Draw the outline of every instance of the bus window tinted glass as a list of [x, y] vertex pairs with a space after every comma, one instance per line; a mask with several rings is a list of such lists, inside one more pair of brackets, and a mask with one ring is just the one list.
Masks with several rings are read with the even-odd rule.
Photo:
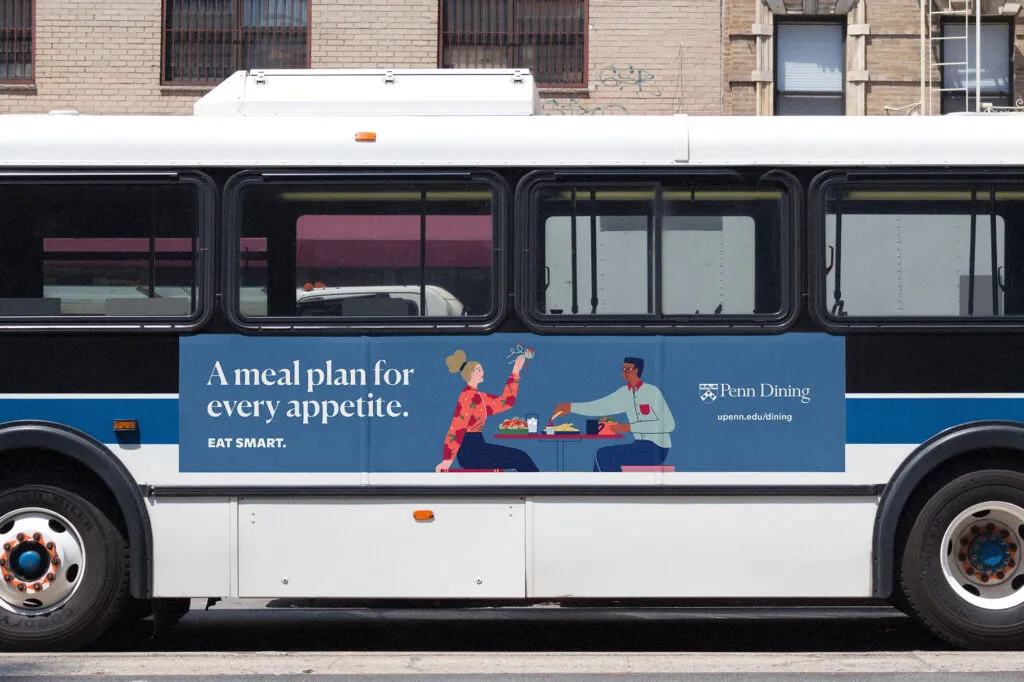
[[242, 191], [242, 220], [240, 244], [240, 311], [243, 317], [380, 318], [486, 316], [493, 308], [493, 191], [484, 184], [365, 185], [283, 184], [247, 185]]
[[781, 312], [781, 191], [747, 192], [730, 189], [695, 190], [656, 186], [558, 186], [540, 189], [535, 242], [541, 267], [537, 279], [539, 312], [550, 315], [748, 316], [757, 314], [772, 315]]
[[0, 183], [0, 316], [187, 317], [197, 312], [197, 231], [200, 219], [199, 187], [183, 183], [40, 183]]
[[880, 190], [831, 188], [825, 222], [826, 301], [832, 318], [884, 317], [895, 318], [922, 317], [999, 317], [1024, 313], [1021, 279], [1024, 250], [1019, 216], [1024, 205], [1024, 193], [990, 188], [938, 190], [893, 190], [891, 186]]
[[541, 232], [545, 279], [541, 311], [553, 314], [624, 314], [647, 313], [653, 301], [649, 273], [653, 271], [648, 256], [653, 214], [653, 191], [603, 188], [595, 190], [575, 187], [554, 188], [544, 193], [540, 209], [544, 217]]
[[663, 312], [667, 315], [745, 315], [778, 313], [781, 309], [780, 239], [782, 194], [777, 191], [745, 192], [733, 190], [675, 190], [666, 188], [663, 195], [664, 215], [662, 226], [662, 282]]

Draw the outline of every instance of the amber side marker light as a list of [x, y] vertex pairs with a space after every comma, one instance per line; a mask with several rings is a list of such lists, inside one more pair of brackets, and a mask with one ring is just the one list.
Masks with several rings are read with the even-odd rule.
[[356, 132], [355, 135], [355, 142], [376, 142], [376, 132]]
[[433, 510], [414, 510], [413, 515], [414, 519], [418, 521], [430, 521], [435, 518]]
[[114, 432], [127, 432], [138, 431], [138, 421], [134, 419], [115, 419], [113, 422], [113, 428]]

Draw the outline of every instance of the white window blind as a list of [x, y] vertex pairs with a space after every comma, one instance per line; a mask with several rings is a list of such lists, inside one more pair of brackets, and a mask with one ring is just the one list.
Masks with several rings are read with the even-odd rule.
[[780, 92], [839, 93], [843, 87], [843, 26], [839, 24], [781, 24], [777, 26], [777, 88]]
[[[981, 74], [980, 79], [981, 89], [986, 92], [1007, 92], [1010, 87], [1010, 40], [1009, 35], [1010, 25], [1006, 22], [981, 25]], [[944, 41], [943, 62], [958, 62], [962, 64], [943, 66], [943, 87], [952, 88], [961, 88], [967, 86], [972, 91], [975, 87], [975, 62], [976, 50], [975, 29], [973, 25], [967, 30], [967, 40], [966, 45], [963, 39], [966, 27], [962, 22], [944, 24], [943, 29]]]

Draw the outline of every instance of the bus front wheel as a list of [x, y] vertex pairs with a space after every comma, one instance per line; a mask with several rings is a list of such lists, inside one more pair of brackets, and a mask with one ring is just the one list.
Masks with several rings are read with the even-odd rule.
[[910, 611], [933, 633], [951, 643], [967, 648], [1017, 648], [1024, 645], [1024, 571], [1021, 566], [1024, 544], [1024, 473], [1006, 470], [984, 470], [959, 476], [941, 487], [923, 506], [911, 526], [903, 552], [900, 581]]
[[0, 493], [0, 649], [30, 651], [78, 648], [95, 639], [120, 617], [128, 602], [128, 554], [125, 539], [110, 520], [94, 505], [74, 492], [47, 485], [26, 485]]

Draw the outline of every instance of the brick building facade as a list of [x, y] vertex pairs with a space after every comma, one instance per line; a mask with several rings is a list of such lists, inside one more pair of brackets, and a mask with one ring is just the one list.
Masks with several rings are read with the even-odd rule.
[[[396, 68], [454, 66], [528, 66], [539, 74], [543, 113], [568, 115], [689, 113], [695, 115], [800, 113], [805, 104], [849, 115], [936, 113], [956, 107], [941, 98], [940, 41], [922, 40], [920, 2], [916, 0], [394, 0], [388, 3], [359, 0], [0, 0], [0, 113], [34, 113], [71, 108], [84, 113], [189, 113], [193, 102], [233, 68], [299, 66], [318, 68]], [[1016, 100], [1014, 66], [1023, 69], [1024, 28], [1018, 28], [1018, 3], [981, 0], [985, 26], [983, 70], [1005, 56], [1005, 63], [981, 79], [989, 90], [982, 100], [1005, 106]], [[546, 83], [536, 60], [577, 60], [582, 66], [562, 83]], [[936, 12], [958, 10], [957, 0], [931, 0], [927, 22], [941, 35], [943, 24], [963, 20]], [[921, 89], [922, 43], [927, 47], [926, 70], [933, 75], [931, 89]], [[790, 84], [824, 74], [828, 83], [810, 83], [808, 92], [793, 91]], [[541, 37], [529, 44], [511, 46], [531, 32]], [[1006, 35], [1005, 50], [991, 48]]]

